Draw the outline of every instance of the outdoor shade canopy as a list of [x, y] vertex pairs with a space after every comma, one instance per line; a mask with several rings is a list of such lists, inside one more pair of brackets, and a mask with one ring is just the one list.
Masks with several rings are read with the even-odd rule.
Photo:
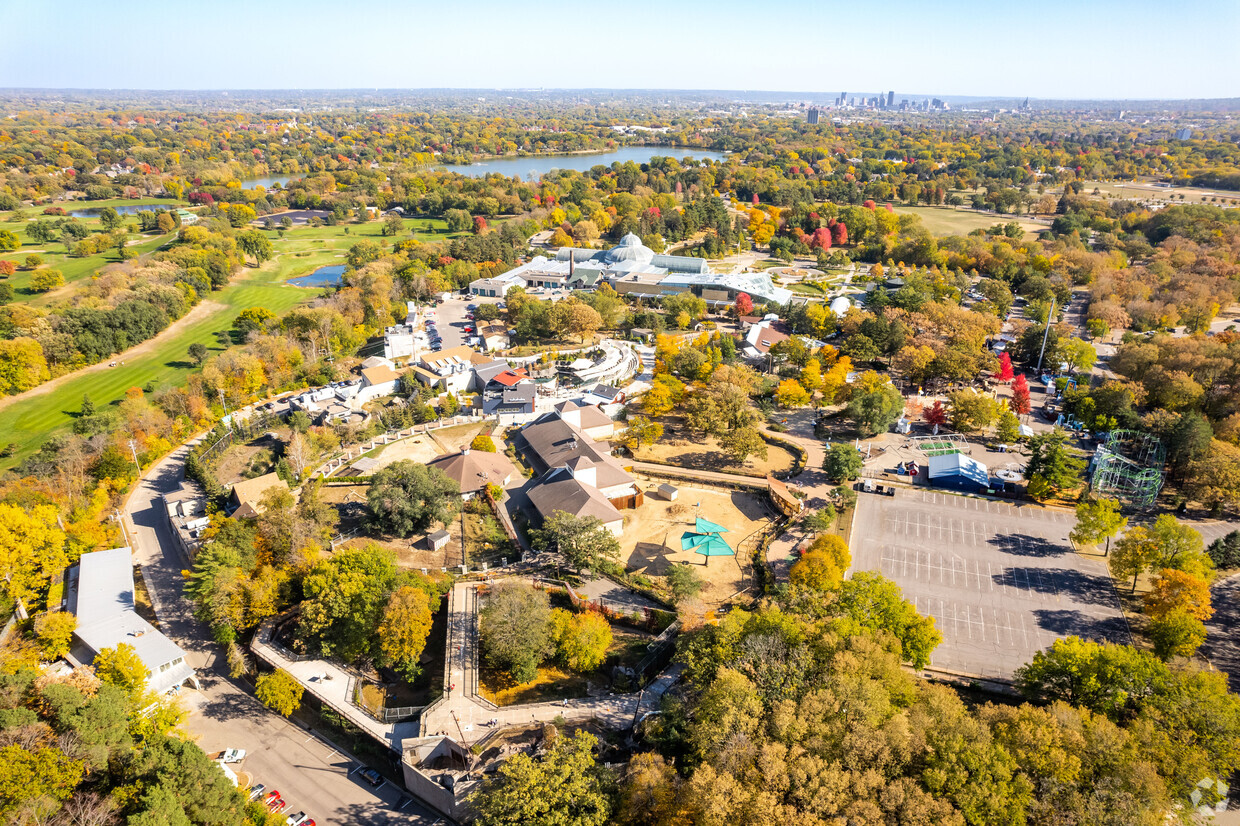
[[726, 542], [716, 535], [710, 535], [706, 541], [694, 547], [695, 553], [708, 557], [717, 556], [732, 556], [736, 553]]
[[704, 519], [699, 516], [695, 521], [695, 529], [698, 533], [705, 534], [713, 534], [729, 532], [729, 529], [708, 520]]

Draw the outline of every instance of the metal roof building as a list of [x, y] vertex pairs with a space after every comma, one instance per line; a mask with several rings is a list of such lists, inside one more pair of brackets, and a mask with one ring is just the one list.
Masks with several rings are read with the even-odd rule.
[[985, 465], [960, 453], [950, 453], [928, 457], [928, 477], [932, 485], [968, 490], [983, 490], [990, 487], [988, 470]]
[[76, 569], [76, 582], [71, 577], [70, 605], [77, 617], [75, 657], [88, 665], [103, 648], [114, 648], [122, 643], [130, 645], [150, 671], [148, 687], [159, 694], [188, 681], [197, 683], [194, 671], [185, 660], [185, 651], [134, 611], [134, 581], [130, 548], [121, 548], [83, 554]]

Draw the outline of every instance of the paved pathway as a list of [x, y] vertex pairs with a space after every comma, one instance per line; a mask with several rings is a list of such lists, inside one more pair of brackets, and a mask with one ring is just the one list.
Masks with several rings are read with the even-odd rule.
[[498, 727], [555, 721], [560, 718], [570, 721], [595, 720], [608, 728], [624, 730], [633, 724], [640, 710], [657, 709], [658, 699], [679, 676], [679, 668], [673, 665], [642, 693], [610, 694], [606, 696], [554, 702], [498, 707], [477, 693], [478, 644], [477, 629], [478, 590], [480, 582], [459, 582], [454, 587], [449, 601], [447, 683], [444, 698], [428, 708], [422, 718], [422, 736], [445, 734], [467, 745], [482, 739], [493, 730], [491, 723], [496, 720]]

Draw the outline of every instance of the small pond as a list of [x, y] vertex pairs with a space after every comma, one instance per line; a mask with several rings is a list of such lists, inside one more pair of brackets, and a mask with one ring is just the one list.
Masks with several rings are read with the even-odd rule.
[[[117, 213], [123, 216], [128, 215], [135, 215], [141, 211], [155, 211], [160, 209], [173, 210], [177, 207], [172, 204], [143, 204], [141, 205], [123, 205], [114, 207]], [[104, 208], [98, 207], [89, 207], [65, 212], [69, 217], [86, 219], [97, 218], [102, 212]]]
[[333, 286], [339, 283], [346, 268], [346, 265], [327, 265], [319, 268], [310, 274], [289, 279], [287, 283], [300, 287], [316, 287]]

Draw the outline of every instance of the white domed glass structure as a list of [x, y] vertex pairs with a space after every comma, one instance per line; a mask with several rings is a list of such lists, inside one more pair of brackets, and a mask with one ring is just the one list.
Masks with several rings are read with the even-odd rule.
[[607, 254], [608, 261], [615, 263], [633, 261], [643, 264], [647, 264], [651, 262], [655, 255], [654, 251], [644, 245], [639, 237], [632, 233], [628, 233], [622, 238], [618, 245], [609, 250]]
[[851, 308], [852, 304], [849, 298], [841, 295], [832, 300], [829, 306], [831, 312], [837, 316], [843, 316]]

